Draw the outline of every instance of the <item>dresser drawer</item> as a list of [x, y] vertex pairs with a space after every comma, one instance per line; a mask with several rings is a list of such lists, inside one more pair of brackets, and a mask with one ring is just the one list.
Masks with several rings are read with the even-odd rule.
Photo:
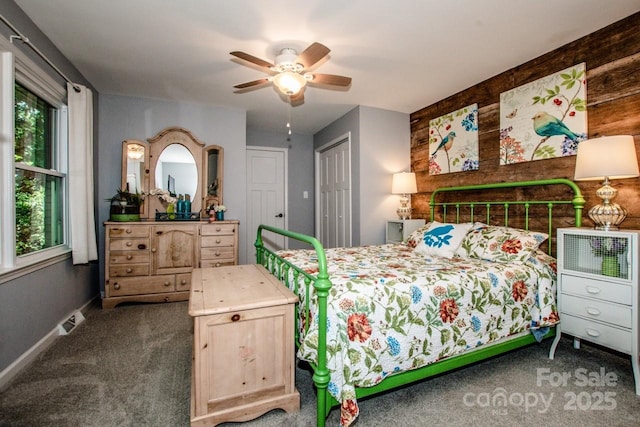
[[149, 237], [150, 230], [149, 226], [139, 226], [125, 226], [119, 227], [110, 226], [108, 229], [108, 237], [132, 237], [130, 238], [139, 237]]
[[220, 235], [229, 234], [233, 235], [235, 232], [236, 224], [208, 224], [202, 225], [201, 232], [201, 236]]
[[586, 340], [595, 343], [630, 354], [632, 340], [631, 331], [622, 329], [592, 321], [579, 318], [565, 314], [560, 316], [560, 321], [562, 333], [566, 333]]
[[176, 291], [188, 291], [190, 290], [191, 280], [191, 273], [185, 273], [183, 274], [176, 274], [176, 280], [175, 287]]
[[149, 263], [150, 259], [150, 255], [148, 251], [144, 250], [139, 250], [135, 251], [124, 251], [114, 252], [110, 253], [109, 258], [109, 262], [112, 264], [121, 264], [144, 263]]
[[149, 238], [132, 238], [130, 239], [111, 239], [109, 242], [109, 251], [133, 251], [137, 250], [142, 251], [149, 251]]
[[235, 247], [215, 247], [213, 248], [201, 248], [201, 260], [229, 259], [233, 261], [235, 253]]
[[578, 316], [598, 321], [605, 322], [621, 327], [628, 328], [632, 328], [632, 315], [630, 307], [606, 302], [563, 294], [561, 301], [561, 314], [566, 314]]
[[570, 294], [600, 299], [600, 300], [614, 302], [626, 305], [631, 305], [632, 297], [632, 291], [631, 286], [622, 284], [574, 276], [565, 274], [560, 274], [561, 286], [561, 292], [564, 294], [568, 293]]
[[121, 278], [109, 279], [108, 285], [106, 291], [108, 297], [129, 295], [152, 294], [154, 293], [175, 292], [175, 275], [158, 275], [160, 276], [125, 277]]
[[233, 246], [235, 242], [235, 235], [214, 235], [210, 236], [201, 236], [201, 248], [210, 247]]
[[203, 268], [214, 268], [226, 266], [231, 266], [235, 265], [235, 263], [233, 259], [228, 259], [226, 260], [202, 260], [201, 263], [200, 267]]
[[148, 276], [150, 270], [148, 262], [147, 264], [128, 264], [114, 265], [110, 266], [109, 271], [109, 277], [118, 277], [141, 276]]

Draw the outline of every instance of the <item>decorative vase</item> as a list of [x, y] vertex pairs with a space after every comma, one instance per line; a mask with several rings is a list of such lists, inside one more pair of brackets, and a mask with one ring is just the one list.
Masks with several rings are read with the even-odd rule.
[[224, 211], [219, 211], [217, 212], [216, 213], [216, 220], [219, 221], [223, 221], [224, 219]]
[[175, 211], [175, 205], [174, 203], [170, 203], [167, 207], [167, 215], [170, 220], [174, 220], [176, 218]]
[[601, 269], [601, 274], [606, 276], [615, 277], [620, 277], [620, 267], [617, 255], [603, 255]]

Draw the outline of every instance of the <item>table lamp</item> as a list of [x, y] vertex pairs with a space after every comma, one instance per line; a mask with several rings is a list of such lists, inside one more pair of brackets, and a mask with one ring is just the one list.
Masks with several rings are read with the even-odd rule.
[[407, 195], [412, 194], [417, 192], [415, 173], [409, 172], [402, 172], [393, 174], [392, 187], [392, 194], [401, 194], [400, 202], [400, 206], [397, 210], [397, 213], [402, 220], [410, 218], [412, 210]]
[[596, 229], [607, 230], [617, 230], [620, 223], [626, 218], [627, 212], [623, 207], [611, 201], [617, 195], [617, 190], [610, 186], [609, 179], [619, 179], [636, 177], [640, 175], [634, 142], [634, 138], [630, 136], [609, 136], [586, 140], [579, 143], [577, 153], [574, 180], [603, 180], [603, 185], [595, 193], [603, 202], [595, 205], [587, 213], [594, 223]]

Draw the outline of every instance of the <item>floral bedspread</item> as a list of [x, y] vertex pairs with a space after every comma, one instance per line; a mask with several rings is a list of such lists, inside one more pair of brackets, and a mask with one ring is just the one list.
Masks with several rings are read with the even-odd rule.
[[[327, 333], [328, 365], [330, 372], [329, 392], [341, 403], [341, 424], [348, 427], [357, 416], [359, 411], [355, 396], [355, 387], [373, 386], [394, 373], [414, 369], [528, 329], [550, 326], [558, 322], [555, 298], [556, 260], [539, 251], [525, 264], [492, 262], [474, 259], [448, 258], [424, 256], [401, 244], [327, 249], [327, 262], [332, 283], [328, 305]], [[297, 357], [310, 362], [317, 361], [318, 324], [316, 307], [312, 296], [311, 315], [306, 320], [304, 310], [300, 309], [301, 342]], [[317, 273], [316, 252], [308, 250], [279, 251], [280, 256], [311, 273]], [[302, 287], [299, 297], [303, 302], [306, 296]], [[304, 336], [304, 326], [309, 321], [309, 332]]]

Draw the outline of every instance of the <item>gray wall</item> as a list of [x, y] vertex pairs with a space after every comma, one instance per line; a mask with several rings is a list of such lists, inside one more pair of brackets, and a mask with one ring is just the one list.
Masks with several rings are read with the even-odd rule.
[[[286, 148], [288, 161], [288, 178], [287, 182], [288, 190], [288, 229], [297, 232], [314, 236], [314, 170], [313, 147], [313, 136], [292, 134], [288, 142], [285, 130], [281, 133], [247, 129], [247, 146]], [[299, 248], [308, 246], [295, 240], [289, 240], [289, 248]], [[255, 239], [255, 230], [249, 230], [249, 238]], [[303, 198], [303, 191], [308, 191], [308, 199]]]
[[[81, 307], [98, 294], [98, 263], [80, 266], [73, 266], [70, 259], [62, 261], [34, 272], [0, 284], [0, 372], [6, 368], [52, 330], [71, 312]], [[0, 5], [0, 12], [65, 74], [75, 82], [91, 88], [94, 95], [94, 123], [98, 124], [98, 94], [92, 86], [40, 31], [12, 0], [1, 0]], [[59, 82], [65, 84], [64, 80], [27, 47], [19, 42], [13, 43]], [[4, 24], [0, 24], [0, 34], [7, 38], [12, 33]], [[94, 161], [95, 173], [97, 177], [99, 165]], [[98, 144], [97, 132], [94, 132], [94, 144]]]
[[[224, 203], [227, 207], [225, 219], [240, 219], [239, 236], [239, 263], [246, 263], [246, 247], [247, 231], [243, 226], [246, 219], [246, 114], [244, 110], [232, 108], [192, 103], [103, 94], [100, 98], [100, 122], [99, 131], [101, 143], [96, 152], [101, 164], [109, 166], [100, 172], [97, 201], [109, 199], [121, 185], [121, 157], [122, 141], [126, 139], [144, 140], [155, 135], [164, 128], [172, 126], [184, 127], [192, 132], [196, 137], [207, 145], [221, 145], [224, 149]], [[102, 223], [109, 218], [109, 204], [104, 201], [99, 208], [98, 222]], [[104, 231], [101, 227], [99, 235], [100, 260], [104, 260]], [[101, 261], [101, 277], [104, 277], [104, 262]], [[103, 282], [100, 289], [104, 289]]]
[[410, 127], [408, 114], [364, 106], [358, 106], [333, 123], [314, 135], [314, 149], [320, 147], [350, 132], [351, 136], [352, 213], [352, 242], [354, 246], [363, 245], [380, 244], [385, 241], [385, 220], [398, 218], [395, 212], [399, 203], [399, 196], [391, 194], [391, 182], [393, 173], [410, 169]]

